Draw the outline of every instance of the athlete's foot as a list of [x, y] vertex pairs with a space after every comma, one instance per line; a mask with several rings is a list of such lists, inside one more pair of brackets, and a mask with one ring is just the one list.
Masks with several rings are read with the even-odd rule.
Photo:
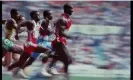
[[50, 68], [52, 69], [48, 70], [49, 73], [55, 75], [59, 75], [60, 74], [57, 70], [56, 68]]
[[19, 75], [24, 78], [30, 78], [26, 75], [25, 74], [21, 68], [18, 73], [18, 75]]
[[2, 66], [2, 72], [3, 72], [7, 70], [6, 67]]
[[44, 68], [40, 73], [44, 76], [51, 77], [52, 75], [48, 73]]
[[16, 68], [13, 72], [13, 76], [16, 76], [17, 74], [21, 69], [20, 68]]
[[10, 75], [13, 75], [12, 71], [7, 71], [9, 70], [5, 67], [3, 67], [2, 72], [2, 73]]
[[61, 73], [61, 74], [63, 78], [63, 80], [69, 80], [69, 75], [66, 73]]

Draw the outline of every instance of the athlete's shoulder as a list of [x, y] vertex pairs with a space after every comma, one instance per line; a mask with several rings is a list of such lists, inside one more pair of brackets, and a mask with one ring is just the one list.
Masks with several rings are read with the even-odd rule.
[[64, 17], [66, 16], [60, 16], [60, 20], [61, 19], [65, 21], [66, 21], [68, 20]]
[[19, 20], [25, 20], [25, 17], [22, 15], [20, 15], [19, 18]]
[[46, 19], [43, 19], [41, 22], [41, 26], [48, 24], [47, 23]]
[[46, 19], [42, 19], [38, 22], [41, 23]]
[[42, 19], [41, 22], [45, 22], [46, 24], [46, 19]]
[[34, 24], [34, 21], [30, 20], [29, 20], [24, 21], [28, 24]]
[[12, 18], [8, 18], [10, 19], [7, 19], [5, 23], [8, 24], [15, 24], [17, 22]]
[[57, 22], [58, 23], [63, 24], [67, 24], [67, 22], [65, 18], [62, 17], [58, 19]]
[[35, 25], [33, 21], [31, 20], [25, 20], [19, 24], [25, 26], [30, 26]]

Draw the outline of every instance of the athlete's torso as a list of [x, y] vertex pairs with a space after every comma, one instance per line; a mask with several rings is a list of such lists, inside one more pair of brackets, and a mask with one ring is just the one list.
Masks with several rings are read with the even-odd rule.
[[[18, 39], [18, 34], [16, 34], [16, 29], [13, 27], [8, 25], [11, 25], [7, 22], [8, 20], [5, 22], [5, 31], [6, 29], [5, 33], [5, 37], [10, 40], [14, 40]], [[15, 20], [16, 24], [18, 24], [22, 22], [22, 18], [21, 20], [22, 15], [17, 19], [19, 20]], [[12, 17], [11, 19], [13, 19]]]
[[[67, 32], [70, 28], [72, 23], [71, 17], [70, 19], [70, 15], [69, 17], [68, 15], [64, 13], [65, 14], [61, 14], [61, 19], [62, 17], [64, 21], [65, 19], [67, 23], [67, 26], [65, 28]], [[58, 34], [58, 25], [56, 25], [56, 32], [55, 30], [56, 39], [54, 39], [65, 44], [67, 44], [66, 38]]]
[[16, 33], [16, 29], [11, 26], [9, 26], [9, 25], [6, 20], [5, 25], [5, 38], [9, 39], [10, 40], [14, 40], [15, 38]]
[[28, 34], [26, 42], [29, 42], [36, 43], [36, 41], [39, 35], [39, 30], [41, 26], [40, 20], [37, 24], [34, 20], [31, 21], [33, 21], [35, 26], [33, 30], [31, 31], [27, 31], [27, 35]]
[[47, 41], [52, 41], [54, 38], [54, 34], [49, 35], [48, 30], [50, 30], [54, 31], [54, 26], [52, 22], [48, 22], [44, 31], [44, 28], [40, 28], [39, 34], [40, 32], [39, 38]]

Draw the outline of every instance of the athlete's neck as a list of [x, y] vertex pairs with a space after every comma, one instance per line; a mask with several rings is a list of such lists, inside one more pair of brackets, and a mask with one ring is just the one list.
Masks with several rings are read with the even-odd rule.
[[37, 23], [41, 20], [38, 20], [32, 19]]
[[47, 18], [44, 19], [49, 22], [50, 20]]
[[64, 15], [69, 18], [70, 16], [70, 15], [64, 12], [63, 15]]

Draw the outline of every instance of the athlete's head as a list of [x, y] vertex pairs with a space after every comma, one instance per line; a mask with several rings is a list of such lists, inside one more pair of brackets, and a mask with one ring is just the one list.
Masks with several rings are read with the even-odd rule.
[[16, 9], [11, 9], [10, 13], [11, 17], [12, 18], [16, 20], [20, 17], [18, 16], [20, 15], [18, 10]]
[[31, 19], [38, 21], [40, 20], [40, 13], [37, 11], [32, 11], [30, 14]]
[[67, 3], [63, 6], [64, 12], [65, 13], [69, 15], [72, 15], [73, 9], [72, 5], [68, 3]]
[[43, 15], [44, 18], [46, 19], [46, 18], [50, 20], [52, 20], [53, 16], [52, 18], [52, 12], [49, 10], [44, 10]]

